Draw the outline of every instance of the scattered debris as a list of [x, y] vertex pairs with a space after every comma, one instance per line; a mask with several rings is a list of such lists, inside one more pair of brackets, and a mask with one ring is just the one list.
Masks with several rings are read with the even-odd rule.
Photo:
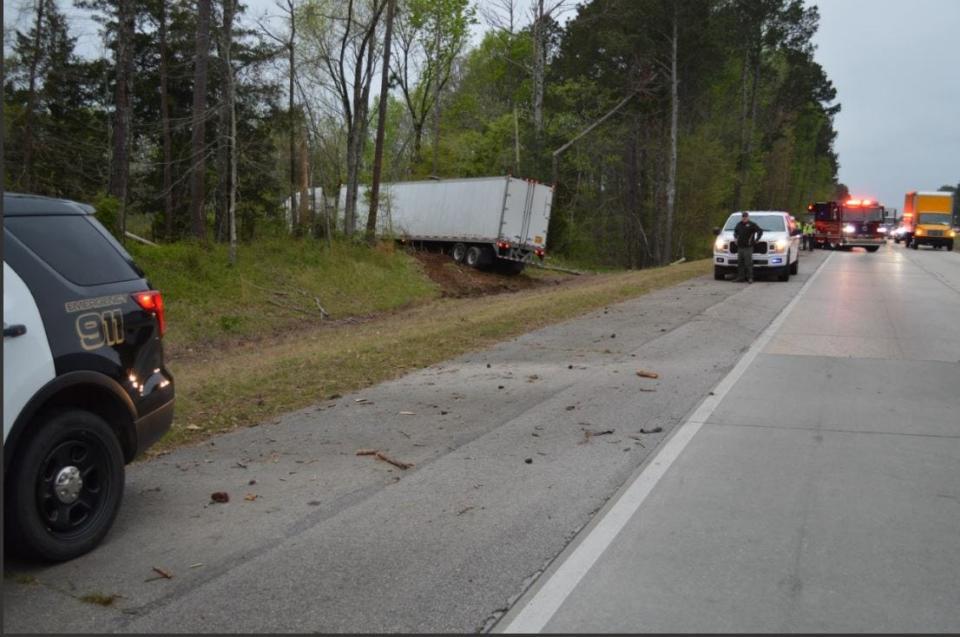
[[218, 503], [225, 503], [229, 502], [229, 494], [225, 492], [215, 492], [211, 494], [211, 501]]
[[533, 375], [528, 376], [528, 382], [534, 382], [537, 380], [539, 380], [539, 376], [535, 374]]
[[398, 430], [399, 434], [400, 433], [407, 438], [411, 438], [410, 434], [409, 434], [402, 430]]
[[486, 368], [489, 368], [487, 369], [491, 368], [491, 364], [487, 363], [486, 366]]
[[584, 429], [584, 439], [578, 444], [584, 444], [589, 443], [592, 437], [612, 434], [616, 431], [612, 429], [600, 431], [595, 431]]
[[500, 390], [504, 389], [504, 386], [502, 385], [498, 385], [498, 389]]
[[458, 512], [457, 515], [458, 517], [469, 511], [474, 509], [476, 507], [472, 506], [468, 506]]
[[335, 400], [343, 397], [342, 396], [342, 395], [338, 393], [334, 393], [334, 394], [329, 395], [327, 399], [330, 400]]
[[568, 369], [572, 370], [574, 365], [570, 364], [568, 365]]
[[247, 493], [244, 498], [245, 501], [255, 501], [258, 497], [258, 495], [253, 493]]
[[79, 598], [82, 602], [104, 606], [111, 606], [115, 600], [121, 597], [121, 595], [115, 594], [105, 595], [101, 593], [93, 593], [82, 596]]
[[247, 484], [251, 486], [257, 484], [257, 482], [255, 479], [251, 479]]
[[318, 506], [322, 503], [321, 502], [316, 500], [312, 500], [306, 503], [310, 506]]
[[358, 398], [353, 401], [356, 403], [360, 403], [367, 402], [367, 399], [365, 398]]
[[654, 392], [658, 391], [656, 389], [648, 388], [639, 388], [639, 391], [644, 392]]
[[192, 424], [185, 426], [185, 430], [194, 431], [200, 430], [203, 429], [199, 426]]
[[356, 452], [356, 456], [362, 456], [371, 455], [400, 469], [405, 470], [415, 466], [414, 463], [408, 463], [396, 460], [391, 458], [381, 451], [373, 449], [361, 449]]
[[190, 569], [198, 568], [204, 566], [204, 563], [200, 562], [202, 563], [196, 563], [189, 566]]
[[400, 410], [399, 415], [404, 415], [409, 416], [416, 415], [415, 412], [409, 411], [401, 411]]
[[163, 569], [156, 567], [152, 567], [152, 570], [165, 579], [173, 579], [173, 575]]
[[659, 373], [653, 372], [643, 370], [639, 370], [636, 372], [637, 376], [647, 378], [655, 379], [659, 378]]
[[247, 465], [244, 464], [238, 461], [239, 462], [236, 462], [234, 466], [238, 468], [245, 469], [247, 468]]
[[658, 426], [648, 430], [642, 428], [640, 429], [640, 433], [644, 434], [648, 434], [659, 433], [663, 431], [662, 427]]
[[442, 415], [446, 415], [450, 412], [446, 411], [443, 411], [443, 410], [439, 413]]
[[577, 409], [575, 405], [570, 405], [565, 407], [565, 410], [570, 411]]
[[614, 333], [615, 334], [611, 334], [610, 338], [616, 338], [616, 334]]
[[532, 464], [533, 460], [532, 458], [527, 458], [523, 461], [527, 464]]

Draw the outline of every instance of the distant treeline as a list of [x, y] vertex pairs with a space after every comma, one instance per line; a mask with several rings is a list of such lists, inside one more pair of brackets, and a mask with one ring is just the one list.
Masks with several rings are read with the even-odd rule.
[[[385, 39], [390, 25], [389, 89], [385, 112], [382, 180], [510, 174], [557, 184], [548, 248], [577, 260], [638, 268], [707, 253], [711, 228], [734, 209], [786, 209], [798, 214], [810, 200], [830, 198], [838, 187], [833, 118], [839, 110], [833, 85], [813, 58], [812, 38], [818, 26], [818, 10], [794, 0], [484, 0], [277, 0], [271, 19], [253, 14], [238, 0], [74, 0], [100, 23], [104, 57], [79, 58], [71, 26], [58, 0], [32, 0], [8, 52], [5, 91], [5, 188], [94, 202], [121, 234], [130, 215], [150, 214], [154, 240], [228, 240], [231, 211], [235, 211], [241, 241], [284, 224], [283, 201], [314, 186], [334, 193], [347, 184], [347, 216], [365, 225], [368, 204], [356, 196], [358, 186], [371, 180]], [[293, 212], [298, 233], [338, 232], [305, 204]]]

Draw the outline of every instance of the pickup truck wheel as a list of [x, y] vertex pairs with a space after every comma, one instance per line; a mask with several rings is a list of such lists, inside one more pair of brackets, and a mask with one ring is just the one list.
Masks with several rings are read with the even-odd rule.
[[790, 276], [790, 266], [783, 266], [780, 270], [778, 274], [778, 280], [782, 282], [788, 281]]
[[97, 546], [110, 529], [119, 509], [124, 489], [124, 458], [119, 442], [111, 427], [99, 416], [83, 410], [69, 410], [51, 413], [38, 422], [34, 433], [18, 451], [8, 484], [5, 515], [9, 538], [29, 553], [49, 561], [63, 561], [82, 555]]
[[480, 247], [476, 246], [470, 246], [467, 250], [463, 260], [466, 265], [476, 268], [480, 266], [482, 258], [482, 251]]
[[454, 261], [461, 264], [464, 260], [467, 250], [466, 244], [460, 243], [455, 243], [452, 249], [451, 254]]
[[865, 246], [867, 251], [872, 253], [877, 251], [879, 248], [879, 246]]
[[721, 281], [725, 279], [725, 271], [721, 268], [715, 265], [714, 272], [714, 280]]

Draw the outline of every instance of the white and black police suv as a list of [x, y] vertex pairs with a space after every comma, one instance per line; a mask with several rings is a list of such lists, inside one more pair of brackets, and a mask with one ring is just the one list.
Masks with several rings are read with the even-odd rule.
[[71, 201], [8, 193], [4, 195], [3, 294], [3, 424], [5, 541], [15, 552], [49, 560], [67, 560], [93, 549], [107, 534], [118, 512], [123, 493], [125, 465], [158, 440], [172, 426], [175, 384], [164, 364], [162, 338], [165, 328], [163, 300], [128, 253], [92, 215], [92, 207]]

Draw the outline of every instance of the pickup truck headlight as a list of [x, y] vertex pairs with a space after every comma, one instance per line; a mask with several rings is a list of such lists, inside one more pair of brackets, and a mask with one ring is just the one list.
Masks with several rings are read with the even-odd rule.
[[724, 251], [726, 241], [722, 236], [718, 236], [715, 241], [714, 248], [717, 251]]

